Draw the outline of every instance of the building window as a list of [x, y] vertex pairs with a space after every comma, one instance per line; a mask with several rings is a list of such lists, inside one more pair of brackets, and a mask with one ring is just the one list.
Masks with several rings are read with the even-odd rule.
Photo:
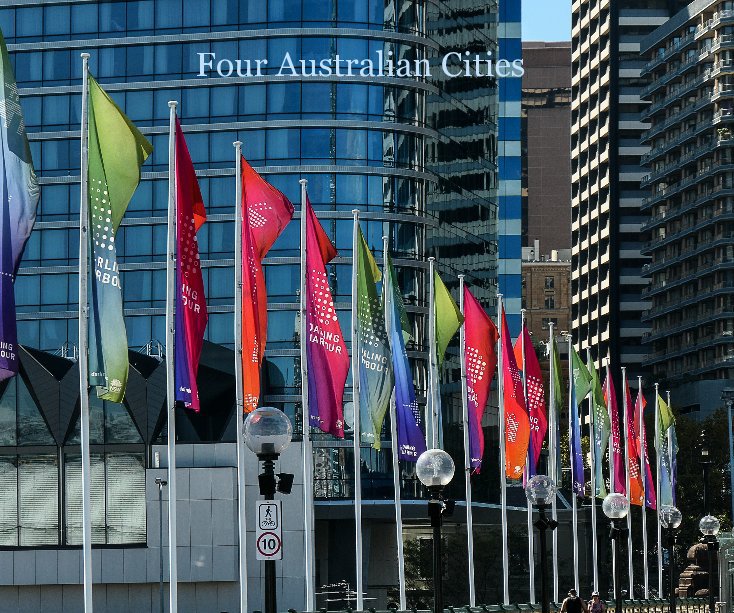
[[544, 301], [544, 308], [547, 309], [555, 309], [555, 299], [554, 295], [546, 295]]
[[555, 285], [554, 284], [555, 278], [552, 276], [545, 276], [545, 282], [544, 286], [546, 290], [553, 289], [554, 289]]

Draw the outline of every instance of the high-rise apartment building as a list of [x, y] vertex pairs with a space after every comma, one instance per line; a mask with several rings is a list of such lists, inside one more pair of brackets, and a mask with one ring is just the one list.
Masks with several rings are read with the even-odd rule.
[[675, 390], [676, 407], [681, 411], [703, 414], [720, 405], [721, 390], [734, 374], [734, 145], [731, 122], [734, 117], [734, 52], [731, 44], [734, 27], [734, 2], [701, 1], [692, 3], [643, 40], [644, 77], [651, 82], [642, 93], [651, 102], [645, 114], [651, 126], [643, 135], [643, 143], [650, 148], [643, 160], [649, 169], [642, 184], [651, 192], [641, 206], [647, 218], [644, 228], [650, 239], [642, 251], [652, 259], [642, 271], [651, 282], [644, 295], [651, 305], [642, 318], [651, 328], [644, 338], [646, 354], [644, 364], [656, 379]]
[[640, 229], [645, 220], [641, 207], [647, 191], [639, 185], [643, 174], [639, 162], [649, 149], [640, 143], [641, 134], [650, 126], [643, 113], [648, 105], [640, 99], [641, 90], [647, 83], [641, 74], [644, 62], [639, 55], [641, 39], [664, 23], [680, 3], [667, 0], [636, 1], [632, 0], [575, 0], [573, 4], [572, 39], [572, 297], [574, 341], [582, 348], [590, 347], [595, 358], [610, 355], [613, 364], [629, 366], [631, 375], [640, 372], [646, 351], [639, 341], [649, 326], [640, 319], [650, 303], [641, 295], [648, 282], [640, 273], [647, 260], [641, 253], [642, 243]]

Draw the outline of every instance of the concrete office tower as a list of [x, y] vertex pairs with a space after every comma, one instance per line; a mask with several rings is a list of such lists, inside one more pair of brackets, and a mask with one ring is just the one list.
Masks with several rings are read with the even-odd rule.
[[692, 2], [643, 41], [644, 74], [651, 83], [642, 93], [651, 102], [647, 114], [652, 127], [643, 135], [643, 142], [652, 149], [643, 159], [650, 171], [642, 180], [651, 192], [642, 205], [648, 218], [644, 227], [650, 239], [642, 251], [652, 259], [642, 272], [651, 281], [645, 297], [652, 302], [643, 319], [652, 327], [644, 339], [646, 354], [644, 364], [655, 378], [674, 388], [677, 408], [686, 412], [707, 412], [720, 405], [720, 391], [734, 374], [734, 169], [732, 128], [734, 79], [731, 41], [734, 24], [734, 2]]
[[649, 281], [641, 277], [641, 268], [647, 259], [640, 254], [642, 244], [640, 229], [645, 217], [640, 209], [646, 192], [640, 185], [640, 158], [649, 150], [640, 144], [640, 135], [650, 125], [643, 122], [642, 113], [648, 105], [639, 98], [646, 81], [641, 77], [640, 40], [668, 20], [675, 3], [664, 0], [577, 0], [573, 3], [572, 42], [572, 133], [571, 148], [572, 170], [572, 288], [574, 340], [580, 348], [591, 347], [594, 358], [610, 354], [614, 365], [628, 365], [631, 377], [640, 372], [645, 351], [639, 339], [649, 326], [641, 321], [642, 312], [650, 306], [640, 294]]

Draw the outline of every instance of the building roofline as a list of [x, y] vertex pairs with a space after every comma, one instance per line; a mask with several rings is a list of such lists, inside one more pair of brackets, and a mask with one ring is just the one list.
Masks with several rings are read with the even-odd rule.
[[640, 45], [641, 54], [646, 52], [673, 33], [679, 28], [686, 24], [689, 20], [717, 2], [719, 0], [695, 0], [676, 14], [646, 37], [641, 40]]

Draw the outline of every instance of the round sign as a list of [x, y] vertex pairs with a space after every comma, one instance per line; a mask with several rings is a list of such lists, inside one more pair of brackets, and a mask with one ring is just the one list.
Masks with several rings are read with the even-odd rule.
[[268, 531], [261, 534], [258, 538], [256, 544], [258, 552], [263, 556], [272, 557], [277, 556], [281, 549], [282, 544], [280, 536], [273, 532]]

